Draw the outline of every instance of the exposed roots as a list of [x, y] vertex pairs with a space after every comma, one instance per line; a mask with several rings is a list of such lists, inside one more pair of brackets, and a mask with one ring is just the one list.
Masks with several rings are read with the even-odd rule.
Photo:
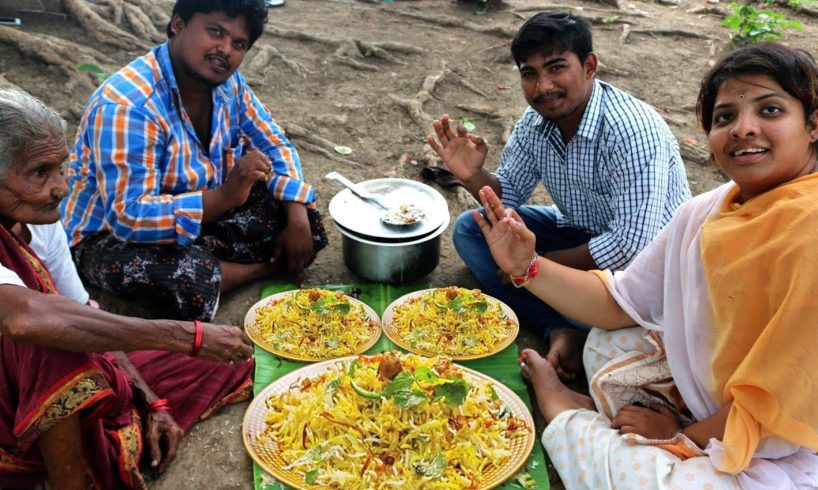
[[[108, 21], [92, 10], [84, 0], [65, 0], [64, 4], [67, 11], [72, 14], [87, 33], [100, 42], [125, 50], [142, 49], [147, 50], [152, 46], [145, 41], [125, 31]], [[111, 2], [119, 1], [121, 5], [121, 0], [107, 0]]]
[[465, 29], [485, 34], [497, 36], [505, 38], [512, 38], [517, 30], [500, 26], [486, 26], [463, 20], [462, 18], [440, 15], [428, 15], [410, 11], [390, 8], [382, 8], [381, 11], [389, 14], [402, 16], [428, 23], [432, 25], [436, 25], [444, 27], [453, 27]]
[[248, 78], [258, 79], [262, 81], [266, 80], [266, 73], [276, 65], [269, 63], [273, 59], [277, 59], [285, 66], [298, 75], [303, 77], [312, 72], [302, 65], [288, 58], [277, 49], [271, 46], [259, 46], [256, 50], [255, 56], [246, 63], [246, 68], [242, 70]]
[[125, 18], [130, 29], [135, 35], [142, 39], [146, 39], [156, 43], [160, 43], [164, 41], [165, 35], [161, 34], [152, 22], [150, 17], [138, 6], [127, 2], [124, 7]]
[[278, 37], [303, 42], [318, 43], [336, 49], [325, 62], [337, 62], [358, 70], [367, 71], [379, 71], [378, 67], [363, 62], [363, 58], [377, 58], [389, 62], [402, 65], [408, 64], [393, 53], [406, 54], [419, 54], [423, 52], [420, 48], [402, 43], [392, 42], [373, 43], [355, 39], [335, 39], [267, 24], [265, 33]]
[[150, 0], [126, 0], [127, 3], [137, 6], [150, 20], [153, 25], [163, 30], [171, 18], [169, 14], [172, 10], [172, 4], [168, 7], [162, 7], [158, 2]]
[[500, 125], [502, 129], [500, 143], [504, 145], [510, 137], [519, 115], [518, 113], [507, 109], [500, 110], [484, 106], [475, 106], [459, 104], [456, 107], [466, 112], [489, 118], [491, 120]]
[[711, 39], [710, 36], [691, 31], [678, 29], [634, 29], [630, 32], [633, 34], [638, 34], [654, 36], [662, 36], [679, 37], [697, 39]]
[[65, 90], [69, 90], [79, 85], [93, 91], [97, 84], [97, 80], [90, 74], [77, 72], [77, 66], [85, 62], [89, 62], [100, 65], [105, 69], [104, 65], [113, 65], [114, 61], [96, 50], [54, 37], [42, 34], [33, 35], [23, 31], [0, 25], [0, 43], [11, 45], [24, 55], [37, 59], [47, 64], [57, 67], [69, 80]]
[[436, 73], [428, 75], [424, 80], [421, 88], [417, 94], [411, 98], [406, 98], [391, 94], [389, 96], [394, 103], [404, 109], [424, 135], [430, 126], [432, 119], [423, 109], [423, 104], [430, 99], [436, 86], [450, 71], [444, 63], [440, 71]]
[[339, 162], [344, 164], [362, 168], [365, 167], [363, 164], [344, 158], [334, 152], [334, 148], [339, 145], [331, 141], [319, 136], [312, 130], [303, 127], [295, 123], [287, 123], [282, 125], [288, 137], [296, 144], [307, 150], [320, 154], [331, 160]]

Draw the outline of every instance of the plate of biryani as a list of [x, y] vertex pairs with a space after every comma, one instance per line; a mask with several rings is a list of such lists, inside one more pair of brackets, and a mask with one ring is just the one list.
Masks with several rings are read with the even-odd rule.
[[487, 357], [502, 350], [512, 343], [519, 332], [519, 323], [515, 313], [504, 303], [477, 290], [454, 287], [421, 290], [402, 296], [389, 305], [384, 312], [382, 322], [384, 332], [392, 341], [404, 350], [423, 355], [446, 355], [455, 360], [469, 360]]
[[264, 298], [251, 307], [245, 317], [245, 331], [256, 344], [275, 355], [298, 361], [321, 361], [365, 352], [376, 343], [380, 335], [380, 324], [378, 315], [366, 304], [339, 291], [312, 288], [282, 292]]
[[287, 374], [266, 387], [249, 405], [243, 424], [244, 445], [252, 458], [278, 481], [298, 489], [330, 488], [359, 489], [379, 488], [398, 489], [432, 488], [437, 489], [489, 489], [500, 485], [521, 470], [533, 449], [535, 438], [533, 418], [521, 399], [507, 387], [485, 375], [452, 363], [448, 358], [386, 352], [372, 356], [354, 356], [313, 364]]

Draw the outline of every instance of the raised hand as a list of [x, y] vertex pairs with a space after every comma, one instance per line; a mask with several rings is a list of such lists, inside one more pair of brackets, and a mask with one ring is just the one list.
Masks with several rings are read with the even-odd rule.
[[251, 357], [253, 353], [253, 349], [249, 337], [239, 327], [203, 323], [202, 344], [199, 352], [198, 357], [211, 360], [233, 362], [241, 362]]
[[536, 236], [529, 230], [514, 209], [505, 209], [499, 198], [489, 186], [481, 188], [479, 194], [484, 210], [486, 219], [477, 211], [473, 211], [473, 216], [487, 240], [491, 252], [499, 268], [507, 274], [519, 276], [525, 273], [535, 253]]
[[268, 156], [256, 149], [251, 149], [237, 161], [231, 170], [225, 181], [219, 188], [221, 196], [228, 208], [230, 209], [243, 205], [248, 199], [252, 187], [257, 181], [265, 182], [269, 177], [272, 170], [271, 162]]
[[453, 174], [465, 183], [481, 171], [487, 154], [487, 147], [484, 140], [480, 137], [470, 133], [462, 126], [458, 125], [455, 133], [452, 129], [449, 115], [443, 115], [441, 120], [433, 120], [433, 126], [437, 138], [431, 135], [426, 138], [431, 147], [443, 160]]

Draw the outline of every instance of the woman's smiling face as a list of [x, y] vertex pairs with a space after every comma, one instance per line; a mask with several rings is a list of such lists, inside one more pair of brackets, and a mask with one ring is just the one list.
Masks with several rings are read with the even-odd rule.
[[52, 135], [46, 141], [31, 143], [17, 154], [3, 175], [0, 175], [0, 218], [8, 225], [16, 223], [41, 224], [54, 223], [60, 219], [59, 204], [68, 192], [64, 163], [68, 156], [64, 134]]
[[739, 76], [729, 79], [719, 88], [713, 111], [712, 126], [708, 136], [711, 150], [719, 166], [739, 187], [741, 196], [744, 201], [794, 179], [816, 170], [816, 154], [814, 144], [818, 138], [818, 114], [814, 113], [806, 118], [801, 101], [785, 91], [775, 80], [768, 76], [753, 74]]

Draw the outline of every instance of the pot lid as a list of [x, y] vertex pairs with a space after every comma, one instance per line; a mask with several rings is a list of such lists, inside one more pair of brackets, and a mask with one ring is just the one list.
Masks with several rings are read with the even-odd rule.
[[394, 178], [382, 178], [360, 182], [356, 185], [362, 190], [380, 197], [391, 208], [409, 204], [422, 210], [424, 217], [420, 222], [409, 226], [391, 226], [382, 221], [384, 210], [373, 203], [364, 200], [355, 195], [348, 189], [338, 192], [329, 203], [329, 213], [338, 224], [349, 230], [374, 238], [405, 239], [426, 235], [438, 229], [448, 215], [448, 205], [444, 197], [435, 189], [425, 184], [408, 179]]

